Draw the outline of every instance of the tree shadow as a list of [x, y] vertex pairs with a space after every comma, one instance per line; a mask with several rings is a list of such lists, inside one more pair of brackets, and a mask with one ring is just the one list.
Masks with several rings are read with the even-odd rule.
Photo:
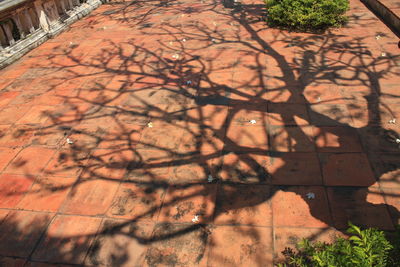
[[[121, 266], [146, 260], [148, 265], [192, 265], [202, 263], [210, 253], [207, 249], [215, 224], [272, 226], [272, 217], [257, 222], [261, 212], [283, 213], [275, 218], [280, 226], [346, 229], [348, 220], [363, 226], [392, 230], [400, 217], [396, 206], [399, 165], [395, 158], [398, 152], [396, 127], [385, 122], [397, 118], [392, 106], [399, 97], [389, 83], [381, 84], [395, 75], [399, 56], [370, 49], [365, 45], [370, 35], [351, 37], [331, 31], [323, 35], [292, 33], [266, 28], [259, 5], [242, 5], [241, 9], [227, 10], [217, 1], [190, 3], [183, 1], [134, 1], [118, 9], [99, 12], [77, 26], [82, 27], [96, 19], [107, 22], [111, 29], [97, 32], [96, 44], [57, 44], [47, 53], [32, 53], [26, 61], [34, 62], [35, 67], [27, 70], [20, 80], [31, 85], [32, 91], [46, 99], [59, 99], [59, 104], [41, 113], [49, 120], [23, 129], [31, 144], [57, 147], [58, 152], [40, 174], [45, 177], [78, 177], [71, 182], [51, 184], [37, 178], [29, 191], [13, 193], [28, 195], [66, 193], [67, 198], [59, 209], [59, 214], [105, 215], [100, 228], [83, 234], [73, 233], [67, 239], [83, 240], [82, 249], [63, 251], [59, 249], [66, 241], [51, 235], [50, 230], [34, 230], [32, 239], [38, 240], [27, 255], [9, 255], [59, 263], [82, 263], [86, 256], [87, 264]], [[285, 216], [295, 203], [304, 204], [305, 221], [292, 222], [293, 218]], [[13, 168], [35, 177], [30, 164], [26, 163]], [[19, 102], [40, 101], [39, 97], [22, 93]], [[280, 204], [284, 192], [289, 193], [294, 203]], [[13, 230], [18, 222], [8, 221], [0, 225]], [[242, 229], [244, 235], [259, 238], [259, 233]], [[25, 234], [17, 229], [10, 239]], [[8, 87], [9, 92], [20, 84], [16, 81]], [[263, 265], [266, 259], [260, 257], [255, 264]], [[199, 215], [199, 223], [193, 223], [194, 215]], [[56, 215], [61, 224], [65, 215]], [[55, 248], [46, 258], [46, 249]], [[90, 248], [88, 256], [84, 255], [85, 247]], [[111, 37], [102, 39], [103, 32]]]

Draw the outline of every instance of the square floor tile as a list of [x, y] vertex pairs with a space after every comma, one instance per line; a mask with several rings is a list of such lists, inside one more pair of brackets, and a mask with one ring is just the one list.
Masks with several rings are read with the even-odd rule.
[[87, 162], [89, 157], [88, 152], [71, 149], [64, 149], [57, 151], [45, 168], [44, 171], [44, 175], [49, 176], [66, 177], [71, 178], [78, 177], [81, 172], [86, 165], [87, 167]]
[[272, 226], [272, 217], [271, 198], [272, 196], [271, 187], [266, 185], [221, 185], [218, 190], [215, 217], [214, 221], [218, 224], [238, 224], [262, 226]]
[[0, 148], [0, 171], [2, 171], [10, 162], [16, 155], [20, 150], [21, 149], [11, 148]]
[[378, 188], [374, 187], [367, 188], [365, 187], [332, 187], [328, 189], [328, 195], [335, 227], [339, 229], [347, 229], [349, 221], [356, 225], [370, 228], [371, 226], [385, 230], [393, 230], [394, 228], [389, 212], [388, 207], [385, 203], [382, 193]]
[[323, 185], [319, 161], [316, 153], [277, 153], [270, 153], [270, 161], [267, 169], [271, 176], [271, 180], [272, 184], [279, 185]]
[[[327, 227], [332, 224], [331, 216], [328, 204], [328, 199], [324, 188], [317, 186], [291, 186], [289, 187], [277, 187], [273, 197], [272, 198], [272, 205], [274, 226], [311, 227]], [[311, 197], [308, 197], [308, 193], [312, 193]]]
[[274, 151], [289, 152], [311, 152], [315, 151], [315, 147], [313, 137], [314, 135], [312, 126], [295, 127], [273, 126], [269, 126], [269, 135], [271, 146], [270, 150]]
[[308, 115], [307, 106], [302, 104], [287, 103], [283, 104], [279, 103], [269, 103], [268, 106], [268, 120], [269, 124], [273, 125], [286, 126], [302, 126], [310, 124], [310, 120]]
[[145, 257], [144, 266], [206, 266], [208, 253], [207, 246], [208, 237], [209, 233], [209, 229], [203, 225], [197, 224], [178, 224], [162, 223], [155, 226], [150, 248], [149, 248]]
[[12, 127], [9, 125], [3, 125], [5, 126], [1, 126], [0, 145], [0, 146], [5, 147], [19, 147], [29, 145], [33, 136], [35, 129], [29, 126], [23, 125], [18, 125], [14, 127]]
[[19, 208], [27, 210], [41, 211], [56, 212], [59, 208], [65, 199], [68, 193], [76, 180], [76, 178], [70, 178], [48, 177], [38, 177], [33, 185], [30, 189], [24, 196], [17, 206]]
[[209, 249], [210, 252], [208, 262], [208, 266], [272, 266], [272, 253], [273, 249], [272, 234], [272, 228], [267, 227], [235, 226], [218, 226], [213, 229], [210, 236]]
[[319, 152], [361, 152], [362, 148], [358, 133], [354, 128], [346, 127], [319, 127], [315, 129], [315, 143]]
[[92, 152], [86, 165], [82, 175], [84, 178], [95, 179], [107, 179], [117, 180], [122, 179], [125, 175], [127, 171], [127, 167], [133, 158], [133, 152], [128, 150], [99, 149]]
[[177, 158], [172, 160], [171, 165], [171, 170], [169, 174], [169, 180], [170, 184], [176, 184], [201, 183], [208, 183], [209, 176], [216, 177], [216, 172], [218, 167], [218, 163], [221, 159], [219, 154], [213, 155], [200, 155], [202, 154], [192, 154], [187, 157]]
[[226, 130], [225, 146], [224, 150], [231, 151], [235, 151], [246, 152], [267, 150], [270, 148], [268, 134], [268, 129], [266, 125], [250, 125], [244, 126], [232, 124]]
[[11, 211], [7, 217], [0, 226], [0, 254], [5, 256], [28, 257], [34, 248], [36, 244], [50, 222], [53, 215], [46, 213], [41, 213], [26, 211]]
[[39, 243], [32, 256], [32, 260], [39, 261], [76, 264], [82, 264], [87, 253], [99, 228], [101, 222], [100, 218], [77, 216], [66, 216], [58, 215], [49, 226], [44, 236]]
[[28, 147], [22, 150], [14, 159], [8, 166], [4, 172], [10, 173], [30, 175], [35, 175], [40, 173], [44, 168], [54, 154], [55, 150], [47, 148], [41, 147], [35, 147], [31, 146], [33, 147]]
[[0, 208], [14, 208], [29, 190], [35, 179], [34, 177], [21, 175], [2, 174], [0, 177]]
[[112, 204], [107, 214], [110, 216], [135, 220], [146, 219], [157, 219], [166, 187], [162, 185], [148, 184], [136, 184], [127, 182], [122, 182], [115, 196]]
[[222, 179], [222, 181], [229, 183], [259, 184], [264, 184], [270, 182], [270, 174], [267, 169], [270, 162], [270, 157], [265, 153], [258, 153], [236, 152], [231, 152], [223, 156], [223, 161], [217, 169], [219, 172], [216, 178]]
[[8, 257], [4, 257], [0, 256], [0, 266], [18, 267], [23, 267], [27, 265], [25, 265], [26, 261], [25, 259], [21, 259]]
[[392, 153], [373, 153], [370, 157], [370, 163], [373, 170], [376, 178], [379, 182], [380, 186], [383, 188], [387, 188], [400, 189], [400, 162], [399, 160], [400, 154]]
[[310, 107], [310, 112], [311, 124], [318, 126], [345, 126], [353, 124], [352, 118], [347, 105], [343, 104], [315, 104]]
[[20, 119], [16, 122], [19, 124], [39, 124], [43, 123], [51, 117], [54, 110], [54, 106], [40, 105], [35, 105]]
[[324, 183], [329, 186], [369, 186], [375, 183], [376, 181], [375, 177], [371, 169], [369, 161], [365, 154], [361, 153], [340, 153], [338, 154], [324, 153], [319, 154], [321, 161]]
[[76, 183], [71, 189], [69, 194], [62, 205], [60, 211], [64, 213], [72, 214], [89, 215], [104, 215], [111, 205], [111, 204], [119, 185], [118, 181], [97, 180], [97, 179], [92, 180], [88, 179], [79, 179]]
[[199, 184], [194, 184], [192, 185], [183, 185], [181, 186], [177, 185], [169, 187], [164, 198], [163, 204], [160, 212], [159, 221], [170, 222], [183, 222], [192, 223], [192, 220], [198, 216], [198, 222], [209, 222], [212, 220], [214, 212], [217, 187], [215, 184], [209, 184], [205, 185]]
[[127, 166], [127, 171], [126, 176], [129, 181], [136, 182], [146, 182], [165, 183], [168, 181], [171, 168], [171, 165], [180, 163], [182, 161], [178, 158], [175, 158], [173, 152], [166, 151], [162, 149], [155, 150], [139, 149], [135, 149], [133, 157]]
[[151, 240], [151, 236], [154, 225], [151, 223], [138, 223], [129, 221], [106, 219], [102, 224], [101, 228], [85, 260], [85, 265], [94, 266], [141, 266], [143, 265], [149, 242], [145, 242]]

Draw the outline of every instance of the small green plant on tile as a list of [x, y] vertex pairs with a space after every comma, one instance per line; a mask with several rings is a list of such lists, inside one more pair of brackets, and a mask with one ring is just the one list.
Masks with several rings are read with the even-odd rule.
[[348, 19], [344, 14], [349, 8], [349, 0], [264, 0], [266, 4], [268, 16], [267, 21], [270, 26], [276, 26], [299, 31], [308, 31], [323, 30], [332, 27], [337, 27], [343, 25]]
[[298, 243], [297, 251], [287, 247], [283, 253], [286, 259], [284, 263], [277, 264], [280, 267], [389, 267], [400, 266], [399, 258], [400, 256], [400, 232], [398, 229], [396, 237], [393, 238], [392, 243], [388, 241], [384, 232], [373, 228], [363, 230], [349, 222], [349, 227], [347, 231], [351, 237], [347, 238], [338, 237], [332, 244], [321, 242], [311, 242], [305, 239]]

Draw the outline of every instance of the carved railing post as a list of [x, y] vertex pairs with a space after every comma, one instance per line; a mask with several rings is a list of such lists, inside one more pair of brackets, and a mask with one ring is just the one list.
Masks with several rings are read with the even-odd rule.
[[48, 19], [45, 11], [43, 7], [42, 2], [41, 0], [34, 2], [35, 8], [36, 11], [38, 16], [40, 25], [43, 30], [47, 32], [51, 31], [50, 30], [50, 27]]
[[33, 33], [35, 31], [31, 17], [29, 12], [28, 9], [25, 9], [23, 12], [25, 19], [26, 25], [27, 23], [27, 28], [28, 28], [30, 33]]
[[12, 23], [9, 21], [7, 22], [2, 25], [4, 30], [10, 46], [14, 44], [15, 42], [14, 38], [12, 34]]
[[67, 8], [65, 2], [63, 0], [59, 0], [59, 2], [62, 12], [62, 14], [65, 14], [67, 12]]
[[22, 39], [25, 38], [26, 35], [23, 27], [18, 13], [16, 13], [12, 18], [15, 23], [20, 35], [21, 40]]
[[69, 5], [71, 9], [73, 9], [75, 5], [75, 4], [72, 0], [68, 0]]

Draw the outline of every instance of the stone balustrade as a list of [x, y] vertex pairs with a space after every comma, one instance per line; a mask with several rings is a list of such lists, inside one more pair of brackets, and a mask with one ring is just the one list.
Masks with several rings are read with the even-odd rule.
[[0, 69], [8, 65], [23, 55], [30, 50], [59, 33], [70, 24], [88, 14], [97, 7], [108, 0], [0, 0]]

